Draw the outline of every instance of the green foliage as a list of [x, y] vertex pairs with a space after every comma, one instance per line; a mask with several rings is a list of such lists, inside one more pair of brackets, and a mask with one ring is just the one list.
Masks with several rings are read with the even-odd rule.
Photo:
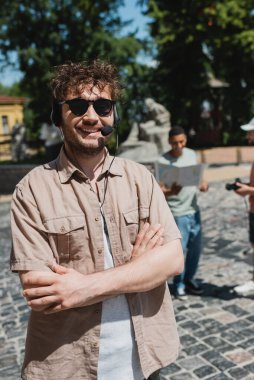
[[0, 83], [0, 94], [2, 95], [13, 96], [17, 96], [24, 97], [27, 95], [21, 90], [20, 83], [16, 82], [9, 86], [4, 86], [4, 85]]
[[[172, 124], [179, 124], [188, 129], [203, 130], [205, 121], [200, 118], [202, 102], [207, 99], [213, 106], [213, 124], [207, 123], [206, 128], [222, 127], [223, 144], [229, 144], [233, 141], [240, 124], [245, 123], [254, 115], [254, 0], [216, 0], [140, 0], [136, 2], [147, 6], [147, 13], [152, 19], [150, 29], [153, 40], [141, 41], [131, 35], [120, 37], [122, 24], [117, 12], [122, 0], [24, 0], [1, 0], [0, 5], [0, 47], [3, 61], [12, 61], [12, 51], [18, 52], [17, 66], [24, 74], [23, 80], [9, 89], [0, 85], [0, 92], [10, 95], [26, 96], [31, 100], [25, 111], [25, 119], [29, 129], [29, 137], [36, 138], [41, 122], [49, 122], [50, 108], [50, 91], [48, 86], [51, 75], [52, 67], [70, 60], [75, 61], [90, 60], [95, 58], [106, 59], [119, 66], [125, 88], [125, 96], [119, 110], [121, 118], [120, 142], [126, 138], [133, 122], [141, 120], [144, 110], [144, 98], [151, 97], [165, 105], [172, 115]], [[137, 62], [137, 53], [152, 48], [154, 52], [154, 59], [159, 63], [155, 69]], [[210, 88], [211, 78], [217, 78], [229, 84], [229, 88]], [[115, 145], [113, 139], [110, 148]]]
[[89, 60], [97, 58], [108, 60], [121, 68], [121, 72], [128, 84], [128, 92], [133, 93], [133, 98], [137, 92], [135, 80], [130, 80], [130, 67], [134, 64], [137, 53], [142, 48], [142, 44], [133, 36], [118, 37], [122, 24], [117, 13], [118, 6], [122, 4], [122, 0], [64, 0], [60, 1], [54, 0], [2, 0], [0, 4], [0, 47], [5, 61], [11, 60], [11, 52], [16, 51], [18, 55], [18, 68], [25, 74], [21, 84], [21, 89], [30, 96], [30, 107], [34, 112], [29, 114], [29, 125], [31, 129], [31, 136], [35, 136], [39, 126], [42, 122], [49, 122], [50, 108], [50, 92], [48, 86], [52, 67], [67, 61], [76, 61]]
[[[141, 2], [148, 5], [148, 13], [154, 20], [151, 24], [151, 33], [157, 45], [157, 53], [156, 58], [159, 64], [154, 74], [154, 96], [163, 103], [171, 111], [173, 124], [181, 124], [188, 129], [193, 128], [197, 130], [200, 123], [200, 113], [203, 100], [208, 100], [217, 107], [217, 111], [220, 112], [223, 128], [229, 129], [230, 133], [238, 129], [240, 124], [248, 121], [253, 114], [254, 64], [254, 0], [220, 0], [216, 1], [200, 0], [148, 0]], [[209, 85], [209, 75], [230, 84], [228, 89], [212, 89]]]

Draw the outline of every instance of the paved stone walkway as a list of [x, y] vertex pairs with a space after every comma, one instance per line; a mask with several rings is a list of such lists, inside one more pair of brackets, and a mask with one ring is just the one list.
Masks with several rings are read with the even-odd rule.
[[[188, 301], [173, 300], [174, 304], [182, 346], [180, 357], [170, 368], [171, 374], [171, 380], [188, 380], [197, 379], [222, 380], [231, 379], [254, 380], [254, 296], [244, 297], [239, 297], [234, 294], [233, 287], [251, 278], [252, 273], [251, 254], [244, 255], [243, 251], [248, 248], [247, 211], [244, 200], [230, 191], [225, 191], [225, 181], [213, 182], [208, 193], [200, 194], [204, 235], [204, 250], [197, 277], [203, 284], [204, 292], [202, 296], [189, 296]], [[0, 300], [1, 304], [0, 319], [0, 379], [9, 380], [19, 380], [20, 365], [23, 356], [25, 332], [28, 316], [28, 309], [22, 296], [18, 276], [9, 272], [8, 267], [10, 244], [9, 213], [9, 200], [7, 196], [0, 203], [0, 261], [1, 265], [0, 280]]]

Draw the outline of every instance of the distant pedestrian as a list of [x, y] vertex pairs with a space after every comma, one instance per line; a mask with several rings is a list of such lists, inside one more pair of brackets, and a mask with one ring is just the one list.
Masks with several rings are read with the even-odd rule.
[[11, 142], [12, 146], [11, 149], [12, 155], [12, 159], [15, 163], [24, 159], [26, 155], [25, 132], [26, 132], [24, 124], [16, 122], [13, 126], [11, 134], [12, 141]]
[[[254, 295], [254, 162], [251, 168], [250, 176], [250, 180], [248, 184], [244, 183], [236, 182], [238, 189], [234, 191], [239, 195], [244, 196], [249, 196], [249, 206], [250, 204], [249, 213], [249, 239], [252, 246], [253, 264], [253, 270], [252, 279], [248, 281], [241, 285], [234, 287], [235, 292], [239, 295], [246, 296], [253, 293]], [[249, 144], [254, 144], [254, 118], [252, 118], [249, 123], [241, 126], [240, 127], [243, 131], [247, 132], [246, 137]]]
[[[186, 291], [193, 294], [202, 294], [202, 289], [194, 278], [197, 270], [202, 247], [202, 233], [200, 212], [197, 200], [197, 190], [204, 192], [208, 190], [208, 183], [203, 180], [199, 187], [193, 186], [187, 186], [181, 187], [178, 183], [173, 184], [171, 188], [168, 188], [164, 185], [161, 186], [169, 206], [172, 212], [178, 227], [182, 235], [182, 245], [185, 256], [185, 267], [183, 273], [174, 277], [173, 283], [175, 296], [182, 300], [186, 300], [187, 296]], [[194, 150], [186, 148], [187, 140], [186, 134], [183, 128], [178, 126], [172, 128], [169, 132], [169, 142], [171, 149], [162, 155], [160, 161], [168, 163], [169, 166], [183, 167], [197, 164], [197, 156]]]

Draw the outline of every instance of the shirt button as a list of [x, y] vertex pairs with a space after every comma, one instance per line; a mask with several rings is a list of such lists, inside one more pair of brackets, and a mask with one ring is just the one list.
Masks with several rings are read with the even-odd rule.
[[113, 222], [114, 220], [114, 218], [112, 217], [110, 217], [110, 222]]
[[96, 351], [98, 346], [97, 347], [97, 343], [92, 343], [91, 347], [91, 351], [94, 352]]
[[102, 252], [102, 249], [99, 249], [98, 252], [100, 254], [102, 254], [103, 250]]
[[99, 217], [95, 217], [95, 221], [99, 221]]
[[63, 226], [61, 226], [60, 230], [61, 232], [65, 232], [65, 227]]

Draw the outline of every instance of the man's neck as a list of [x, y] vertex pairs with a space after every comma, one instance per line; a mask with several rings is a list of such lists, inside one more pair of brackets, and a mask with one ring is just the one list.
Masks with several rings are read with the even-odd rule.
[[171, 156], [175, 158], [180, 158], [178, 157], [182, 156], [183, 152], [183, 149], [181, 152], [177, 152], [173, 150], [170, 150], [169, 153]]
[[83, 153], [82, 155], [80, 154], [76, 155], [74, 152], [70, 152], [69, 149], [66, 149], [66, 152], [69, 158], [77, 168], [81, 170], [91, 181], [97, 179], [103, 168], [103, 166], [107, 153], [106, 149], [104, 148], [99, 152], [95, 155], [91, 155]]

